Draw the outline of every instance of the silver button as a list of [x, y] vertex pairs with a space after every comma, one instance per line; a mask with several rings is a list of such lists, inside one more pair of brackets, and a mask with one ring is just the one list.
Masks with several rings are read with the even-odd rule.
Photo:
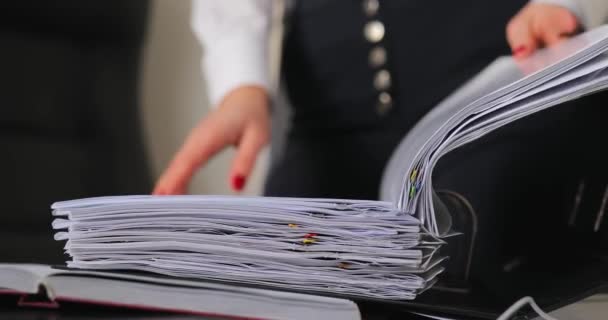
[[379, 91], [384, 91], [388, 90], [391, 86], [391, 76], [390, 74], [387, 70], [383, 69], [377, 72], [373, 80], [374, 88]]
[[367, 40], [373, 43], [377, 43], [383, 39], [385, 33], [385, 29], [383, 23], [377, 20], [375, 20], [368, 22], [364, 27], [364, 35]]
[[363, 3], [363, 9], [366, 15], [369, 17], [376, 15], [378, 11], [379, 7], [379, 1], [377, 0], [364, 0]]
[[376, 107], [376, 112], [381, 116], [385, 114], [391, 109], [393, 104], [391, 95], [387, 92], [381, 92], [378, 97], [378, 101]]
[[376, 68], [381, 66], [385, 64], [387, 59], [387, 54], [385, 48], [383, 47], [377, 46], [379, 47], [375, 47], [370, 51], [369, 56], [369, 62], [370, 66]]

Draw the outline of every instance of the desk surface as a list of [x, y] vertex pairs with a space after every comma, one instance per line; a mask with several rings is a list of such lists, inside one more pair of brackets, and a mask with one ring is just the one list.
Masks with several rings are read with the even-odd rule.
[[[107, 319], [120, 320], [169, 320], [218, 319], [199, 316], [149, 312], [143, 312], [90, 306], [76, 305], [71, 305], [60, 310], [36, 309], [20, 309], [7, 304], [0, 303], [0, 319], [27, 320], [103, 320]], [[594, 296], [577, 303], [551, 313], [556, 318], [562, 320], [605, 320], [608, 312], [608, 294], [603, 294]], [[413, 315], [410, 318], [402, 314], [399, 315], [380, 315], [367, 318], [367, 320], [396, 320], [421, 319]]]

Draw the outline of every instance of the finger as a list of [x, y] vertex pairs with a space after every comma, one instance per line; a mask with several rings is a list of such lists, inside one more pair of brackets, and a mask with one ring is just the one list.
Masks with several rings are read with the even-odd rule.
[[567, 35], [571, 35], [575, 33], [579, 28], [579, 22], [577, 17], [568, 10], [564, 9], [559, 11], [556, 15], [558, 15], [559, 27], [562, 32], [562, 36]]
[[268, 140], [268, 135], [267, 128], [259, 127], [248, 128], [245, 132], [239, 143], [238, 149], [230, 173], [232, 188], [236, 191], [242, 191], [245, 185], [247, 179], [253, 170], [257, 156]]
[[203, 165], [215, 154], [227, 144], [219, 127], [209, 120], [203, 122], [191, 133], [182, 147], [173, 159], [157, 183], [153, 193], [156, 194], [181, 194], [186, 193], [189, 183], [199, 167]]
[[547, 46], [554, 45], [565, 39], [576, 31], [578, 24], [577, 18], [564, 8], [560, 10], [556, 11], [551, 14], [540, 16], [534, 21], [534, 27], [535, 32], [543, 43]]
[[152, 193], [154, 195], [171, 195], [184, 194], [187, 192], [188, 178], [187, 179], [188, 173], [176, 173], [177, 168], [172, 167], [174, 166], [169, 166], [166, 170], [161, 176], [157, 182]]
[[523, 12], [514, 17], [508, 24], [506, 29], [507, 35], [507, 39], [513, 54], [517, 58], [522, 58], [527, 56], [536, 50], [538, 44], [533, 35], [530, 24], [531, 22], [531, 17], [527, 13]]
[[550, 33], [548, 34], [543, 34], [542, 37], [542, 42], [543, 42], [545, 46], [552, 46], [568, 38], [568, 36], [562, 35], [558, 33]]
[[545, 25], [537, 28], [538, 39], [546, 46], [550, 46], [555, 44], [562, 40], [561, 31], [553, 25], [552, 26], [549, 22], [545, 22]]

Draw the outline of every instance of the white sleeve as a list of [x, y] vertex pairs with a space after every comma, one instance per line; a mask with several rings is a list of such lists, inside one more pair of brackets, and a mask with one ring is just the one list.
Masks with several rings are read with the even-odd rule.
[[239, 86], [246, 85], [255, 85], [269, 90], [269, 40], [270, 24], [272, 16], [272, 0], [194, 0], [192, 11], [192, 29], [202, 45], [203, 49], [202, 67], [206, 80], [210, 99], [213, 107], [217, 105], [227, 93]]
[[561, 6], [569, 10], [578, 18], [581, 25], [586, 29], [590, 29], [601, 25], [608, 22], [608, 0], [531, 0], [538, 3], [554, 4], [555, 5]]

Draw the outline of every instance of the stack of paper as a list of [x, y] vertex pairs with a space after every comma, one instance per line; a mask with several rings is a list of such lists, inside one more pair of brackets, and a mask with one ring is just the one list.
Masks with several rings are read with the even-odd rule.
[[608, 24], [577, 36], [548, 49], [542, 49], [526, 60], [517, 61], [510, 57], [499, 58], [474, 78], [437, 106], [423, 118], [399, 145], [385, 171], [381, 190], [382, 200], [394, 202], [401, 211], [415, 212], [431, 234], [440, 235], [448, 231], [437, 222], [434, 208], [431, 175], [439, 159], [451, 151], [477, 139], [507, 124], [537, 112], [592, 93], [608, 88]]
[[420, 221], [411, 215], [400, 212], [390, 202], [319, 199], [306, 199], [211, 196], [138, 196], [95, 198], [56, 203], [53, 207], [56, 218], [53, 227], [62, 230], [56, 234], [56, 240], [67, 240], [66, 250], [72, 257], [68, 267], [87, 269], [126, 269], [150, 271], [173, 276], [222, 280], [304, 290], [390, 299], [413, 299], [418, 292], [428, 287], [442, 270], [438, 265], [440, 261], [434, 254], [441, 242], [428, 237], [420, 230]]

